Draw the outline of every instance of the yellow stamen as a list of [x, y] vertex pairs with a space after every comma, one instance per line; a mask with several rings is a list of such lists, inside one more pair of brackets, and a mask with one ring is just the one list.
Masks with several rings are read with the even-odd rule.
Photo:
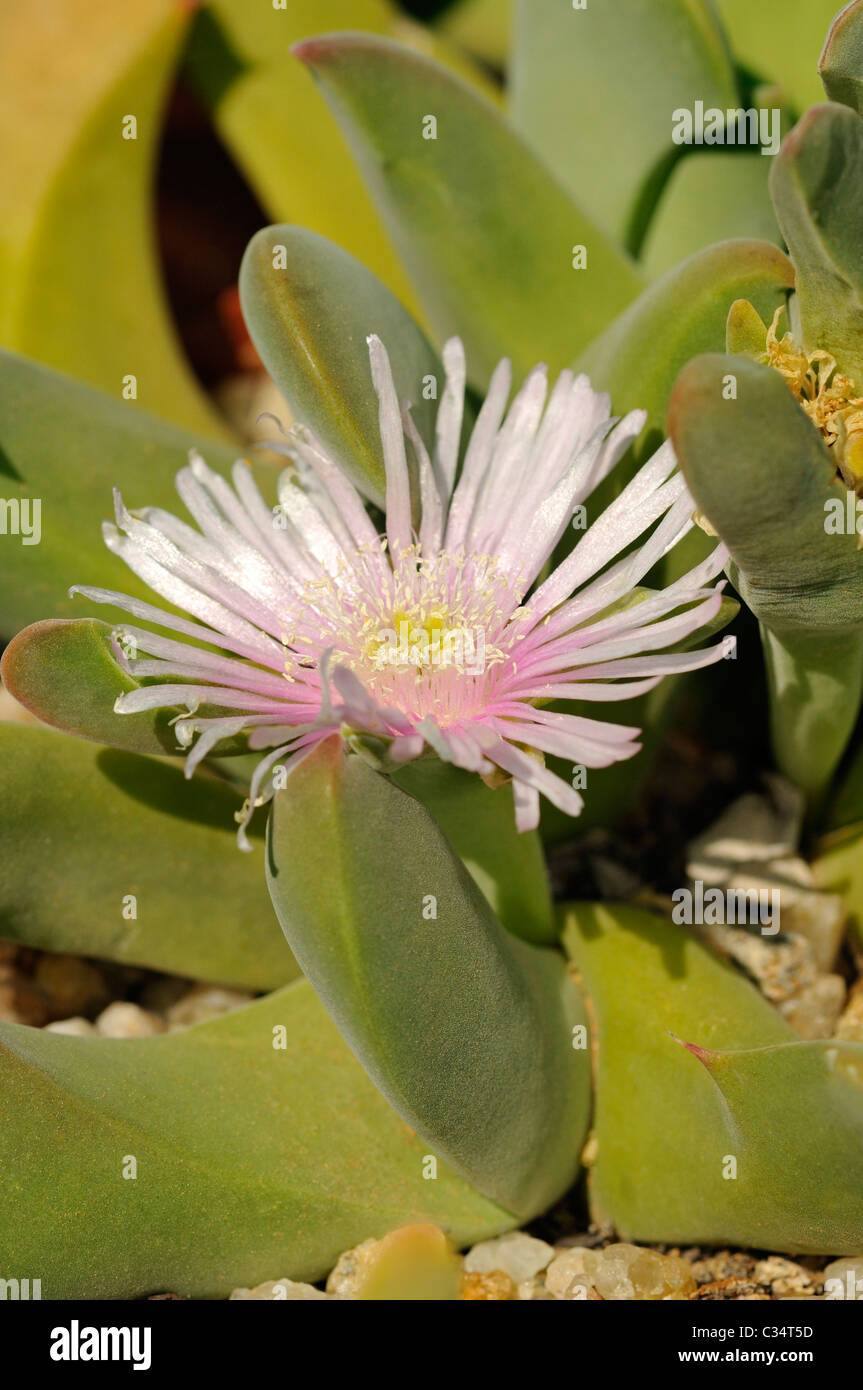
[[838, 370], [835, 358], [823, 349], [806, 354], [795, 342], [788, 332], [780, 339], [776, 330], [783, 310], [780, 306], [776, 311], [768, 332], [762, 361], [781, 373], [795, 398], [822, 436], [834, 455], [837, 470], [846, 486], [857, 492], [863, 492], [863, 397], [855, 395], [854, 383]]

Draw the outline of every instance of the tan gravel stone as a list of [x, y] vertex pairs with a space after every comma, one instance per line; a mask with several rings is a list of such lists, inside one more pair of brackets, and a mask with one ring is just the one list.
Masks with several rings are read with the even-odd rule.
[[91, 1021], [79, 1016], [57, 1020], [46, 1025], [45, 1031], [53, 1032], [71, 1036], [95, 1036], [97, 1030]]
[[863, 1256], [841, 1258], [830, 1263], [823, 1271], [824, 1289], [825, 1297], [833, 1301], [846, 1300], [863, 1301]]
[[559, 1252], [546, 1271], [545, 1278], [545, 1288], [558, 1299], [586, 1299], [593, 1288], [592, 1282], [585, 1272], [585, 1249], [581, 1247], [566, 1248]]
[[843, 977], [834, 974], [820, 975], [796, 995], [780, 1005], [780, 1011], [798, 1034], [804, 1039], [820, 1039], [833, 1037], [845, 1001], [846, 989]]
[[333, 1301], [332, 1297], [309, 1284], [295, 1281], [286, 1278], [275, 1281], [268, 1281], [252, 1288], [238, 1288], [233, 1290], [229, 1297], [229, 1301]]
[[134, 1003], [125, 1001], [114, 1001], [99, 1016], [96, 1021], [96, 1029], [100, 1036], [115, 1039], [149, 1037], [165, 1032], [165, 1022], [159, 1015], [147, 1012]]
[[462, 1279], [461, 1298], [465, 1301], [499, 1301], [514, 1300], [516, 1296], [516, 1287], [512, 1279], [500, 1270], [489, 1272], [464, 1272]]
[[234, 990], [202, 984], [191, 986], [187, 993], [167, 1010], [166, 1016], [170, 1031], [176, 1031], [223, 1015], [252, 1001], [254, 997], [250, 992]]
[[554, 1247], [523, 1232], [516, 1231], [478, 1244], [466, 1253], [464, 1263], [466, 1271], [473, 1273], [490, 1273], [498, 1269], [508, 1275], [516, 1284], [531, 1279], [547, 1267], [554, 1255]]
[[690, 1297], [696, 1291], [696, 1281], [689, 1263], [677, 1256], [668, 1255], [626, 1243], [618, 1243], [599, 1250], [585, 1250], [583, 1269], [602, 1298], [613, 1300], [650, 1300], [683, 1299]]

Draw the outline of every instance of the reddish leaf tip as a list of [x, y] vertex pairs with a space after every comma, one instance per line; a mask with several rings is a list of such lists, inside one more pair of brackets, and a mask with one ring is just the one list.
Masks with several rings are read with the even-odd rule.
[[703, 1048], [696, 1044], [688, 1042], [674, 1034], [672, 1030], [667, 1030], [670, 1037], [693, 1055], [704, 1065], [709, 1068], [718, 1055], [715, 1051]]
[[313, 66], [324, 56], [331, 51], [331, 44], [320, 38], [312, 38], [298, 41], [289, 47], [292, 55], [308, 65]]

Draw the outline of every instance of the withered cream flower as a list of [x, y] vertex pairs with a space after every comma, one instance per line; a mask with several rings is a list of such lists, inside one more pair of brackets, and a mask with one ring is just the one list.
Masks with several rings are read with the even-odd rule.
[[[289, 768], [332, 734], [373, 740], [396, 765], [431, 749], [444, 760], [490, 779], [511, 778], [518, 828], [537, 826], [540, 793], [571, 816], [583, 807], [578, 790], [543, 765], [546, 753], [585, 768], [603, 768], [638, 752], [638, 729], [547, 707], [551, 701], [621, 701], [653, 688], [664, 675], [706, 666], [724, 655], [723, 643], [695, 652], [666, 652], [716, 616], [723, 584], [712, 585], [728, 557], [722, 545], [678, 582], [637, 602], [626, 602], [651, 568], [691, 527], [694, 506], [666, 442], [546, 576], [543, 572], [575, 513], [620, 458], [645, 424], [644, 411], [611, 420], [608, 397], [593, 391], [587, 378], [563, 371], [549, 396], [545, 368], [534, 369], [510, 405], [511, 364], [499, 363], [458, 471], [465, 389], [464, 352], [456, 338], [443, 349], [446, 378], [431, 457], [397, 394], [385, 348], [374, 336], [369, 345], [386, 472], [385, 535], [379, 535], [356, 489], [306, 428], [295, 426], [282, 447], [295, 465], [280, 477], [278, 507], [266, 505], [244, 460], [233, 466], [233, 488], [195, 455], [177, 477], [177, 490], [200, 530], [157, 508], [131, 514], [116, 495], [116, 525], [105, 523], [105, 542], [161, 597], [190, 616], [181, 618], [114, 591], [76, 586], [73, 592], [113, 605], [182, 639], [127, 625], [114, 630], [116, 657], [135, 679], [153, 681], [118, 698], [118, 713], [186, 706], [175, 722], [189, 774], [224, 739], [246, 731], [251, 749], [270, 750], [256, 768], [240, 829], [241, 845], [253, 807], [271, 796], [273, 767]], [[412, 519], [411, 472], [418, 478], [419, 524]]]

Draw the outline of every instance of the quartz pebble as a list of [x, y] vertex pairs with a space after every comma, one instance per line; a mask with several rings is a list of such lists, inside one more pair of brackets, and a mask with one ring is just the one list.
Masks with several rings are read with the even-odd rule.
[[767, 999], [778, 1004], [790, 999], [815, 982], [817, 974], [809, 945], [802, 937], [789, 936], [783, 939], [758, 934], [741, 927], [722, 924], [699, 924], [696, 929], [716, 950], [738, 962], [754, 980]]
[[251, 993], [202, 984], [195, 985], [179, 1000], [168, 1008], [166, 1016], [171, 1031], [182, 1029], [223, 1015], [252, 1001], [254, 997]]
[[769, 1286], [774, 1297], [779, 1298], [793, 1297], [806, 1294], [814, 1290], [815, 1276], [808, 1270], [791, 1260], [778, 1256], [770, 1256], [757, 1262], [753, 1272], [753, 1278], [760, 1284]]
[[832, 1037], [844, 1005], [846, 990], [843, 978], [834, 974], [826, 974], [817, 977], [814, 981], [782, 1004], [779, 1009], [793, 1029], [804, 1039], [822, 1039]]
[[777, 776], [765, 777], [768, 793], [748, 793], [732, 802], [710, 826], [691, 842], [688, 851], [692, 876], [702, 878], [705, 882], [718, 883], [742, 866], [759, 865], [763, 867], [779, 859], [785, 860], [794, 855], [799, 838], [805, 809], [804, 797], [792, 784]]
[[75, 1016], [59, 1020], [49, 1023], [44, 1030], [70, 1036], [90, 1036], [95, 1035], [97, 1030], [92, 1022], [80, 1016]]
[[148, 1012], [131, 1002], [114, 1001], [99, 1016], [96, 1021], [96, 1029], [100, 1036], [108, 1038], [136, 1038], [152, 1036], [165, 1031], [165, 1022], [159, 1016]]
[[354, 1298], [373, 1261], [378, 1241], [372, 1237], [357, 1246], [343, 1253], [328, 1277], [326, 1287], [326, 1293], [347, 1298]]
[[846, 911], [842, 896], [820, 891], [810, 865], [796, 853], [804, 806], [799, 792], [778, 777], [768, 777], [768, 795], [749, 794], [733, 802], [715, 822], [687, 847], [687, 872], [691, 886], [700, 881], [704, 887], [730, 891], [763, 893], [765, 907], [778, 900], [781, 937], [761, 931], [750, 921], [751, 930], [741, 930], [740, 921], [698, 924], [699, 933], [721, 952], [734, 958], [753, 978], [767, 998], [777, 1005], [788, 1001], [788, 1018], [800, 1035], [809, 1038], [828, 1036], [838, 1013], [839, 977], [833, 974], [845, 929]]
[[545, 1242], [522, 1232], [513, 1232], [478, 1244], [468, 1251], [464, 1262], [466, 1271], [470, 1273], [490, 1273], [500, 1271], [508, 1275], [515, 1285], [531, 1279], [549, 1265], [554, 1255], [554, 1248]]
[[542, 1282], [538, 1279], [524, 1280], [516, 1286], [516, 1298], [520, 1301], [554, 1301], [554, 1295], [548, 1292]]
[[863, 1256], [838, 1259], [830, 1263], [823, 1272], [825, 1298], [839, 1301], [840, 1299], [863, 1301]]
[[847, 911], [842, 895], [819, 891], [812, 868], [802, 859], [775, 861], [771, 868], [777, 876], [781, 902], [781, 929], [807, 940], [816, 969], [825, 974], [832, 972], [839, 954], [845, 930]]
[[592, 1282], [585, 1272], [585, 1256], [587, 1252], [583, 1247], [567, 1248], [557, 1255], [546, 1270], [545, 1281], [545, 1289], [556, 1298], [564, 1300], [584, 1300], [588, 1298], [593, 1287]]
[[268, 1281], [252, 1288], [238, 1288], [233, 1290], [229, 1297], [229, 1301], [313, 1301], [318, 1300], [331, 1301], [331, 1296], [307, 1283], [293, 1281], [288, 1278], [275, 1281]]
[[584, 1270], [602, 1299], [617, 1300], [642, 1300], [687, 1299], [695, 1292], [696, 1282], [689, 1263], [677, 1256], [667, 1255], [625, 1243], [618, 1243], [599, 1250], [584, 1250]]

